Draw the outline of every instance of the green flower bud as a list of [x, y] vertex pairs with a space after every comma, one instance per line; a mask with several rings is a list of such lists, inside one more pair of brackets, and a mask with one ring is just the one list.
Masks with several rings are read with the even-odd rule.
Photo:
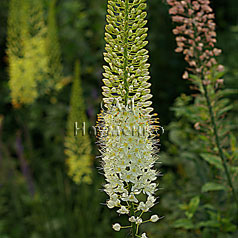
[[103, 79], [104, 84], [109, 87], [113, 86], [112, 85], [111, 82], [107, 79]]

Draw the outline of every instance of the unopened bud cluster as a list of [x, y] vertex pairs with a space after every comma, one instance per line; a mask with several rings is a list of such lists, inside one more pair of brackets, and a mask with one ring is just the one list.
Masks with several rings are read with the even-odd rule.
[[104, 99], [105, 104], [109, 106], [116, 97], [121, 103], [128, 103], [132, 97], [135, 101], [135, 105], [145, 107], [151, 106], [152, 102], [148, 101], [152, 96], [149, 88], [151, 84], [147, 82], [150, 78], [149, 73], [149, 68], [150, 64], [147, 63], [148, 57], [148, 50], [144, 49], [148, 42], [146, 40], [148, 28], [144, 27], [148, 21], [145, 18], [147, 14], [145, 11], [146, 5], [145, 0], [108, 0], [108, 14], [106, 17], [107, 21], [105, 37], [106, 44], [104, 58], [108, 65], [103, 66], [105, 71], [103, 74], [104, 78], [103, 81], [105, 85], [102, 87], [103, 91]]
[[[217, 66], [216, 56], [220, 55], [221, 51], [220, 49], [215, 48], [216, 38], [216, 34], [215, 29], [216, 25], [214, 21], [215, 17], [212, 8], [209, 6], [211, 1], [207, 0], [181, 0], [183, 1], [175, 0], [167, 0], [167, 2], [171, 7], [169, 12], [172, 16], [172, 21], [179, 24], [179, 25], [174, 28], [173, 32], [176, 36], [177, 47], [175, 51], [177, 52], [181, 52], [185, 55], [185, 59], [191, 67], [187, 69], [198, 75], [205, 73], [214, 66], [217, 67], [217, 70], [222, 71], [223, 69], [221, 65]], [[182, 77], [186, 80], [189, 76], [187, 70]]]

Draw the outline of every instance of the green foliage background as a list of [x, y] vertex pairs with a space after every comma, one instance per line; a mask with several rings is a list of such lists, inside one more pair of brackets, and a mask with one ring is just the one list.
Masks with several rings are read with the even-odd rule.
[[[74, 67], [74, 62], [79, 59], [81, 63], [81, 77], [84, 95], [84, 99], [89, 125], [95, 125], [96, 115], [99, 111], [101, 96], [102, 74], [104, 39], [104, 31], [106, 8], [106, 0], [58, 0], [54, 10], [56, 14], [58, 30], [54, 28], [54, 22], [51, 22], [51, 33], [54, 37], [58, 31], [59, 45], [54, 44], [55, 49], [50, 56], [58, 61], [62, 60], [62, 69], [52, 65], [57, 74], [50, 73], [52, 78], [62, 76], [63, 87], [57, 92], [52, 92], [37, 99], [33, 104], [16, 109], [12, 108], [8, 80], [8, 67], [9, 59], [6, 54], [7, 24], [9, 0], [1, 0], [0, 7], [0, 139], [0, 238], [21, 238], [25, 237], [34, 238], [42, 237], [57, 238], [109, 238], [113, 237], [120, 238], [128, 237], [125, 232], [115, 233], [111, 228], [111, 224], [118, 219], [116, 213], [109, 210], [105, 205], [106, 196], [102, 191], [103, 177], [96, 168], [100, 166], [99, 159], [95, 159], [92, 171], [92, 184], [86, 184], [76, 185], [67, 175], [67, 168], [65, 164], [64, 145], [64, 139], [66, 132]], [[165, 133], [161, 137], [161, 162], [160, 169], [165, 176], [159, 178], [161, 190], [159, 192], [160, 202], [155, 209], [159, 214], [166, 217], [157, 224], [143, 226], [151, 238], [161, 237], [166, 238], [176, 237], [180, 238], [207, 237], [230, 238], [238, 235], [228, 217], [216, 218], [221, 215], [212, 207], [221, 193], [212, 193], [204, 199], [204, 195], [200, 191], [201, 186], [205, 183], [203, 174], [196, 176], [200, 172], [208, 173], [204, 168], [204, 161], [200, 161], [198, 157], [199, 143], [191, 124], [190, 109], [186, 105], [188, 98], [183, 96], [177, 99], [181, 93], [189, 93], [188, 82], [181, 79], [185, 64], [181, 55], [174, 53], [175, 41], [171, 31], [172, 25], [167, 6], [162, 1], [152, 0], [148, 2], [149, 49], [150, 53], [152, 93], [155, 111], [159, 113], [161, 125], [165, 127]], [[224, 51], [219, 63], [226, 65], [225, 87], [237, 89], [238, 71], [238, 24], [237, 13], [238, 5], [236, 0], [213, 0], [212, 5], [216, 15], [218, 46]], [[230, 124], [237, 125], [237, 93], [229, 96], [234, 108], [231, 114]], [[205, 220], [213, 222], [213, 226], [206, 226], [196, 227], [192, 225]], [[98, 153], [95, 143], [95, 136], [91, 134], [92, 148], [94, 158]], [[46, 21], [51, 1], [43, 0]], [[234, 150], [237, 150], [237, 144], [233, 138]], [[179, 111], [182, 103], [184, 112]], [[191, 218], [189, 222], [185, 220], [187, 217]], [[223, 207], [227, 206], [224, 199]], [[220, 221], [214, 225], [216, 220]]]

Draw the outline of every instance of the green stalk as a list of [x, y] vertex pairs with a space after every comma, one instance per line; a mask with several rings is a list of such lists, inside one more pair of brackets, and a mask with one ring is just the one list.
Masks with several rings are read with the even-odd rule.
[[[133, 222], [131, 223], [132, 227], [131, 230], [132, 238], [135, 238], [137, 233], [137, 228], [135, 222]], [[135, 210], [133, 202], [131, 202], [130, 205], [130, 214], [131, 216], [135, 216]]]
[[129, 33], [128, 24], [128, 18], [129, 12], [128, 14], [129, 6], [129, 0], [126, 0], [125, 3], [125, 20], [124, 37], [124, 50], [123, 54], [124, 62], [123, 68], [124, 78], [124, 85], [126, 93], [125, 98], [125, 105], [127, 105], [128, 97], [128, 93], [129, 89], [127, 80], [128, 74], [127, 70], [128, 62], [127, 52], [128, 50], [128, 31]]
[[221, 146], [220, 141], [218, 134], [215, 118], [213, 110], [210, 99], [208, 93], [206, 85], [205, 85], [202, 83], [204, 91], [204, 93], [207, 103], [209, 111], [210, 116], [211, 118], [211, 122], [213, 129], [215, 137], [216, 144], [218, 148], [220, 158], [221, 158], [222, 163], [227, 179], [228, 183], [231, 188], [232, 194], [237, 207], [237, 221], [235, 222], [238, 222], [238, 201], [235, 189], [234, 188], [230, 174], [227, 166], [225, 157]]
[[[124, 80], [124, 85], [126, 93], [125, 96], [125, 105], [127, 105], [128, 100], [129, 88], [127, 79], [128, 77], [128, 73], [127, 69], [128, 65], [128, 40], [129, 30], [128, 26], [129, 4], [129, 0], [125, 0], [125, 17], [124, 36], [124, 50], [123, 54], [124, 62], [123, 69], [124, 77], [123, 82]], [[132, 238], [136, 238], [137, 234], [137, 227], [134, 221], [133, 223], [132, 221], [131, 226], [132, 226], [131, 231]], [[135, 210], [133, 202], [131, 202], [130, 205], [130, 214], [131, 216], [135, 216]], [[130, 183], [129, 190], [131, 190], [131, 185]]]
[[[137, 232], [137, 228], [135, 222], [131, 222], [131, 227], [132, 225], [131, 232], [132, 238], [136, 238]], [[130, 202], [130, 216], [135, 216], [135, 210], [133, 202]], [[129, 191], [131, 191], [132, 185], [130, 182], [129, 187]]]

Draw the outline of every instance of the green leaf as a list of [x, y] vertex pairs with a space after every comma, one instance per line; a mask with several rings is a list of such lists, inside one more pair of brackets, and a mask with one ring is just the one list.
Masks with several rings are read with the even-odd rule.
[[184, 140], [184, 133], [183, 135], [182, 131], [178, 130], [171, 130], [169, 134], [169, 137], [171, 141], [172, 142], [177, 145], [180, 145], [182, 140], [183, 142]]
[[203, 153], [199, 155], [210, 164], [215, 166], [217, 168], [223, 170], [223, 167], [220, 157], [219, 157], [215, 155], [213, 155], [209, 153]]
[[219, 97], [220, 96], [224, 96], [222, 97], [236, 95], [238, 94], [238, 90], [236, 89], [222, 89], [224, 90], [219, 90], [221, 91], [217, 93]]
[[231, 168], [230, 166], [231, 173], [237, 175], [238, 175], [238, 166], [232, 166]]
[[186, 204], [179, 204], [179, 208], [182, 210], [186, 210], [185, 211], [188, 209], [188, 205]]
[[219, 117], [225, 113], [229, 111], [233, 108], [233, 105], [229, 105], [225, 107], [224, 107], [217, 112], [217, 117]]
[[234, 232], [238, 227], [235, 226], [237, 225], [232, 224], [229, 218], [222, 218], [221, 221], [223, 230], [227, 232]]
[[202, 188], [202, 192], [204, 192], [202, 193], [212, 191], [225, 190], [225, 186], [224, 185], [211, 182], [207, 182], [209, 183], [204, 184]]
[[192, 74], [190, 74], [189, 77], [197, 81], [200, 81], [202, 79], [196, 75]]
[[237, 141], [235, 135], [231, 133], [230, 136], [230, 140], [231, 150], [233, 153], [234, 156], [235, 154], [235, 157], [238, 152], [238, 146]]
[[223, 71], [218, 73], [217, 73], [213, 79], [215, 81], [218, 79], [222, 78], [224, 76], [225, 72]]
[[207, 209], [214, 210], [215, 210], [215, 207], [213, 205], [209, 204], [205, 204], [203, 207]]
[[197, 197], [194, 197], [191, 199], [189, 203], [187, 212], [185, 213], [188, 219], [191, 219], [195, 213], [199, 205], [200, 201], [200, 197], [199, 196], [195, 196]]
[[218, 221], [214, 220], [210, 220], [206, 221], [203, 221], [197, 224], [197, 226], [198, 228], [203, 227], [211, 227], [216, 228], [220, 227], [220, 223]]
[[184, 218], [182, 219], [180, 219], [175, 222], [173, 226], [173, 227], [177, 228], [192, 229], [194, 228], [194, 225], [191, 220]]

